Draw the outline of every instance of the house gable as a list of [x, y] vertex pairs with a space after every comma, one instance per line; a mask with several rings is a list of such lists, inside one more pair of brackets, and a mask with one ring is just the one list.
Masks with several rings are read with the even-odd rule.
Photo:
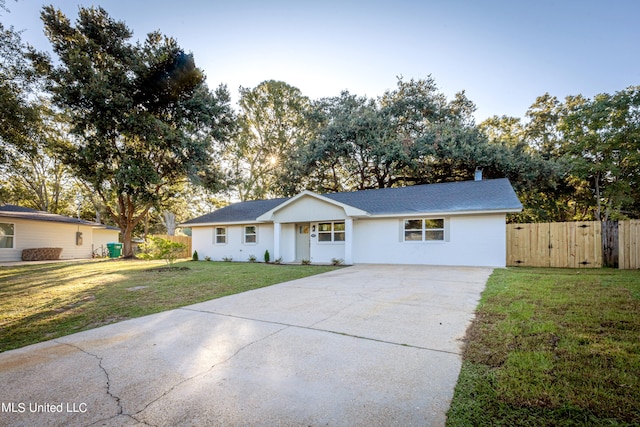
[[260, 221], [270, 221], [284, 223], [339, 220], [342, 220], [348, 217], [361, 216], [368, 216], [367, 212], [362, 210], [308, 191], [305, 191], [288, 200], [257, 218]]

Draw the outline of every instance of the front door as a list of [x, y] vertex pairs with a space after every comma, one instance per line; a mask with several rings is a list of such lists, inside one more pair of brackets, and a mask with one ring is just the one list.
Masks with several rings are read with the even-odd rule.
[[310, 232], [309, 234], [310, 224], [308, 223], [299, 223], [295, 224], [296, 232], [296, 261], [310, 260]]

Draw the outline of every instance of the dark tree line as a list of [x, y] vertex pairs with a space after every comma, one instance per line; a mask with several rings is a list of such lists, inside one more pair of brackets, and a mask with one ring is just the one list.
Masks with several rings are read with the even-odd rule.
[[[297, 115], [306, 119], [298, 122], [298, 138], [288, 143], [287, 162], [273, 169], [268, 191], [272, 196], [290, 196], [304, 189], [322, 192], [347, 191], [471, 179], [476, 168], [482, 168], [486, 178], [508, 177], [525, 205], [522, 213], [511, 217], [511, 221], [541, 221], [602, 220], [640, 217], [640, 196], [638, 184], [640, 169], [640, 87], [633, 86], [611, 94], [601, 94], [589, 99], [579, 96], [569, 96], [563, 102], [548, 94], [539, 97], [527, 112], [525, 123], [518, 118], [493, 116], [476, 126], [473, 119], [474, 105], [461, 91], [450, 101], [438, 90], [433, 78], [419, 80], [398, 79], [397, 88], [374, 100], [345, 92], [337, 97], [304, 102]], [[285, 83], [268, 81], [260, 84], [261, 92], [268, 93], [272, 85]], [[252, 140], [255, 146], [270, 146], [269, 138]]]

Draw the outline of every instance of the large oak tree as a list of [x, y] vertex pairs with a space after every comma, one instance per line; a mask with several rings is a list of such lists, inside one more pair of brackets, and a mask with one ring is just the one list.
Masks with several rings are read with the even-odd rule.
[[133, 256], [131, 241], [134, 227], [143, 220], [149, 210], [174, 194], [175, 184], [190, 178], [213, 187], [218, 179], [217, 171], [213, 169], [216, 143], [226, 138], [232, 119], [229, 94], [224, 86], [212, 93], [206, 85], [204, 74], [195, 65], [192, 55], [185, 53], [175, 40], [155, 32], [148, 34], [144, 42], [131, 43], [132, 32], [124, 23], [112, 19], [103, 8], [80, 8], [75, 25], [60, 11], [50, 6], [43, 9], [42, 16], [46, 33], [59, 60], [55, 62], [44, 55], [40, 58], [40, 65], [47, 75], [53, 103], [68, 115], [72, 140], [67, 146], [60, 147], [64, 160], [83, 183], [101, 199], [107, 211], [122, 231], [125, 257]]
[[552, 163], [525, 149], [523, 141], [491, 141], [475, 126], [473, 118], [474, 104], [461, 92], [449, 101], [439, 90], [431, 77], [426, 79], [404, 81], [399, 78], [397, 87], [376, 100], [355, 96], [344, 91], [340, 97], [321, 100], [315, 104], [319, 123], [316, 134], [309, 145], [303, 148], [293, 168], [297, 170], [298, 179], [308, 188], [318, 191], [345, 191], [471, 179], [476, 168], [482, 168], [487, 178], [508, 177], [518, 190], [545, 185], [557, 178], [558, 171]]

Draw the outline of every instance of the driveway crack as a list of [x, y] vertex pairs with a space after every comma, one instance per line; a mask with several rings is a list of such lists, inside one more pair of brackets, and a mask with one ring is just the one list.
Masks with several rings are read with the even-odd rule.
[[84, 349], [76, 345], [64, 342], [54, 341], [59, 344], [69, 346], [78, 350], [85, 354], [94, 358], [98, 361], [98, 366], [103, 373], [106, 378], [106, 391], [107, 395], [115, 401], [117, 405], [118, 409], [117, 415], [123, 415], [123, 409], [120, 397], [115, 395], [111, 391], [111, 382], [109, 374], [106, 368], [102, 365], [103, 358]]
[[[448, 354], [458, 355], [462, 354], [459, 352], [446, 350], [435, 348], [426, 347], [374, 338], [372, 337], [362, 336], [344, 332], [314, 327], [313, 326], [330, 318], [338, 314], [338, 312], [309, 326], [299, 325], [242, 316], [212, 311], [195, 310], [190, 308], [182, 308], [182, 310], [186, 310], [222, 316], [253, 321], [258, 322], [276, 325], [286, 326], [273, 334], [280, 332], [288, 327], [299, 329], [303, 329], [327, 333], [349, 337], [357, 339], [366, 340], [386, 344], [411, 348]], [[341, 311], [358, 302], [353, 302], [339, 311]]]
[[186, 383], [209, 373], [217, 367], [227, 363], [230, 361], [243, 351], [253, 345], [270, 338], [271, 337], [290, 327], [289, 325], [285, 325], [285, 326], [263, 337], [248, 343], [241, 347], [227, 358], [210, 366], [207, 370], [194, 375], [176, 383], [163, 393], [156, 398], [147, 403], [144, 407], [135, 413], [135, 415], [139, 415], [152, 405], [167, 396], [179, 387]]
[[98, 361], [98, 367], [103, 373], [106, 379], [106, 394], [117, 403], [117, 412], [114, 416], [104, 419], [98, 420], [88, 425], [94, 425], [102, 423], [106, 421], [114, 419], [121, 416], [125, 416], [130, 418], [139, 423], [149, 425], [137, 419], [133, 416], [129, 414], [125, 414], [120, 397], [112, 393], [111, 388], [111, 379], [108, 371], [103, 365], [103, 358], [96, 354], [90, 352], [74, 344], [53, 340], [58, 344], [69, 346], [85, 354], [94, 358]]
[[316, 329], [315, 326], [328, 320], [339, 315], [341, 313], [347, 309], [361, 302], [366, 299], [361, 295], [359, 294], [356, 295], [361, 298], [359, 301], [353, 301], [350, 303], [344, 306], [334, 313], [333, 313], [325, 318], [319, 320], [308, 326], [309, 329]]

